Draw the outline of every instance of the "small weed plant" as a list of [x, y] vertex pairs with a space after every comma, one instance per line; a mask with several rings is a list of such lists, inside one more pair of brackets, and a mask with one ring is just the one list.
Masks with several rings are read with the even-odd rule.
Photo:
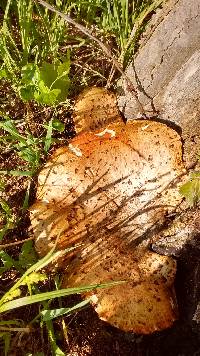
[[190, 174], [190, 179], [180, 187], [180, 192], [186, 199], [188, 203], [191, 207], [197, 205], [200, 200], [200, 172], [194, 172]]
[[[52, 14], [32, 0], [8, 0], [5, 9], [3, 23], [0, 32], [0, 59], [2, 62], [0, 69], [0, 79], [4, 78], [8, 80], [17, 94], [22, 100], [27, 101], [34, 100], [39, 103], [52, 106], [65, 100], [68, 94], [70, 85], [69, 73], [70, 69], [70, 54], [68, 50], [64, 55], [59, 51], [61, 43], [72, 41], [66, 22], [56, 14]], [[162, 4], [163, 0], [139, 0], [135, 1], [119, 0], [108, 1], [92, 0], [85, 2], [81, 0], [75, 2], [71, 1], [63, 1], [57, 0], [53, 2], [56, 8], [64, 13], [75, 13], [77, 20], [83, 22], [89, 27], [94, 26], [107, 37], [114, 38], [116, 43], [116, 49], [119, 60], [125, 68], [134, 52], [136, 42], [145, 25], [145, 21], [149, 14]], [[76, 35], [76, 42], [78, 47], [85, 44], [85, 40]], [[16, 22], [18, 26], [16, 29]]]
[[[12, 86], [16, 93], [22, 100], [27, 101], [34, 100], [41, 104], [54, 105], [66, 99], [68, 93], [70, 81], [68, 76], [70, 68], [70, 61], [69, 50], [63, 57], [59, 52], [59, 48], [60, 42], [64, 40], [64, 36], [66, 25], [63, 20], [56, 15], [50, 16], [47, 11], [34, 4], [33, 0], [20, 0], [18, 1], [8, 0], [5, 10], [3, 22], [0, 32], [0, 58], [2, 62], [0, 73], [0, 79], [4, 78], [11, 82]], [[66, 7], [61, 6], [61, 1], [55, 1], [64, 12]], [[16, 29], [16, 21], [18, 25]]]
[[53, 139], [52, 134], [53, 130], [61, 132], [64, 130], [64, 124], [60, 121], [56, 119], [51, 119], [47, 125], [43, 125], [46, 127], [46, 133], [45, 137], [40, 138], [33, 136], [27, 129], [25, 135], [20, 134], [16, 126], [16, 122], [8, 118], [7, 117], [5, 121], [0, 122], [0, 128], [9, 135], [3, 135], [1, 138], [4, 144], [9, 144], [11, 148], [15, 150], [21, 159], [22, 158], [26, 163], [26, 169], [21, 170], [17, 169], [18, 170], [4, 171], [0, 171], [0, 174], [9, 174], [17, 176], [34, 176], [37, 172], [40, 167], [42, 158], [45, 154], [47, 154], [50, 147], [55, 140]]

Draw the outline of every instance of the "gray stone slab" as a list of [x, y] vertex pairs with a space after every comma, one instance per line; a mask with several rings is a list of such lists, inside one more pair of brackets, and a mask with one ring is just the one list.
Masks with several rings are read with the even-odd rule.
[[[157, 26], [152, 32], [146, 44], [140, 48], [139, 52], [134, 61], [127, 69], [127, 73], [138, 90], [139, 98], [146, 110], [150, 117], [154, 106], [158, 114], [159, 118], [163, 120], [168, 120], [180, 126], [182, 130], [182, 136], [185, 143], [185, 151], [186, 161], [190, 162], [194, 160], [200, 143], [199, 135], [200, 123], [200, 99], [199, 95], [200, 89], [200, 0], [180, 0], [172, 3], [171, 9], [166, 15], [164, 10], [159, 12], [160, 19]], [[122, 82], [123, 93], [118, 100], [120, 109], [128, 120], [140, 116], [137, 103], [129, 91], [125, 82]]]

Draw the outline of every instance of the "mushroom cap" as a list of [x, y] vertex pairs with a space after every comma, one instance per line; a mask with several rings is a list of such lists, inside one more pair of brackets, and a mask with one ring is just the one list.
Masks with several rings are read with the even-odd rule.
[[132, 332], [142, 334], [147, 334], [170, 327], [177, 318], [177, 311], [174, 302], [174, 297], [173, 293], [162, 286], [157, 286], [157, 288], [149, 282], [143, 282], [143, 283], [136, 285], [129, 283], [128, 285], [116, 286], [108, 291], [110, 293], [99, 293], [96, 302], [95, 309], [101, 319], [108, 322], [114, 326], [119, 328], [127, 332]]
[[38, 179], [37, 202], [31, 207], [31, 219], [36, 241], [36, 248], [42, 255], [50, 249], [55, 238], [59, 236], [58, 248], [66, 248], [78, 243], [82, 244], [63, 264], [67, 266], [64, 276], [63, 287], [69, 287], [123, 280], [128, 282], [108, 289], [94, 290], [93, 297], [96, 311], [102, 319], [124, 330], [139, 333], [149, 333], [169, 327], [177, 317], [176, 302], [173, 289], [173, 282], [177, 263], [171, 258], [148, 251], [149, 239], [162, 222], [166, 213], [174, 210], [181, 200], [178, 187], [185, 173], [182, 161], [182, 151], [181, 140], [176, 131], [161, 123], [147, 120], [134, 120], [127, 123], [113, 123], [103, 129], [81, 134], [70, 142], [69, 146], [57, 150], [40, 173]]
[[91, 87], [93, 88], [88, 88], [83, 91], [78, 97], [75, 104], [73, 117], [77, 133], [85, 131], [89, 131], [103, 126], [104, 125], [112, 122], [119, 118], [119, 112], [116, 104], [117, 102], [115, 95], [104, 88], [96, 87]]

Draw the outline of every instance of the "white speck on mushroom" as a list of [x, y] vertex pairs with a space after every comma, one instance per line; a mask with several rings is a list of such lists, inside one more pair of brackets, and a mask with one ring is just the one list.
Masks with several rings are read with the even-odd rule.
[[149, 124], [146, 125], [142, 127], [141, 128], [142, 131], [146, 130], [149, 126]]
[[76, 147], [71, 144], [68, 145], [69, 150], [73, 152], [77, 157], [81, 157], [82, 155], [82, 153], [80, 149]]
[[170, 303], [172, 307], [173, 310], [174, 308], [175, 310], [176, 306], [172, 297], [170, 297]]
[[49, 204], [49, 200], [44, 198], [41, 202], [45, 204]]
[[104, 129], [103, 131], [97, 134], [96, 135], [96, 136], [101, 137], [107, 133], [111, 135], [111, 137], [115, 137], [116, 133], [114, 130], [108, 129]]
[[92, 304], [95, 305], [98, 303], [98, 297], [97, 296], [93, 294], [90, 298]]

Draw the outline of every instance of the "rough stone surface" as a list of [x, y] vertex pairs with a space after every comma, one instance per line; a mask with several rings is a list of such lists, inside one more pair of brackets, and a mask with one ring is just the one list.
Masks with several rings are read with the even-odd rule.
[[[198, 131], [200, 127], [200, 99], [199, 95], [200, 81], [200, 0], [180, 0], [172, 2], [171, 8], [166, 15], [165, 9], [159, 12], [159, 22], [157, 18], [157, 27], [154, 26], [146, 44], [140, 48], [139, 52], [134, 62], [127, 70], [127, 74], [132, 80], [135, 86], [137, 86], [140, 100], [150, 116], [155, 108], [160, 119], [164, 120], [168, 120], [179, 126], [182, 130], [182, 136], [185, 143], [185, 157], [188, 163], [194, 160], [200, 141]], [[124, 94], [119, 97], [119, 105], [126, 118], [130, 119], [140, 114], [138, 108], [137, 104], [131, 94], [128, 90], [126, 84], [122, 82], [123, 92]], [[191, 141], [193, 147], [190, 146]]]

